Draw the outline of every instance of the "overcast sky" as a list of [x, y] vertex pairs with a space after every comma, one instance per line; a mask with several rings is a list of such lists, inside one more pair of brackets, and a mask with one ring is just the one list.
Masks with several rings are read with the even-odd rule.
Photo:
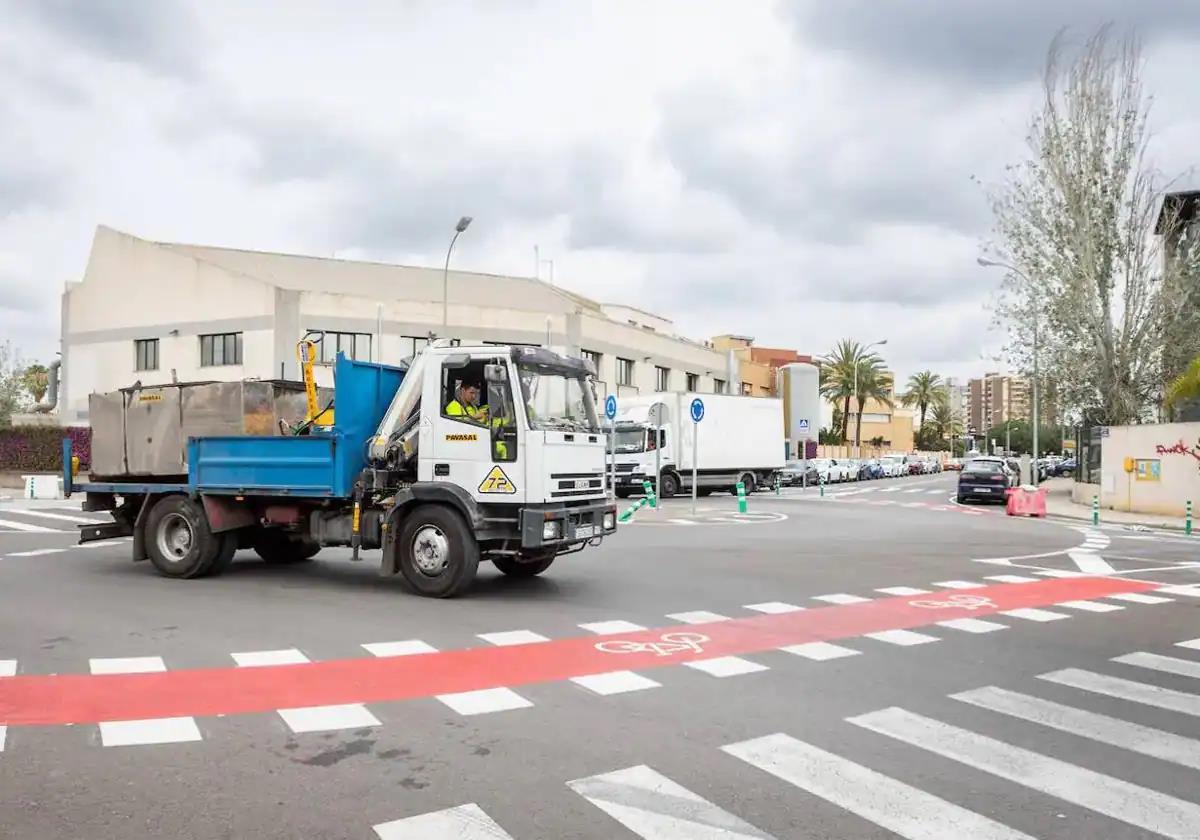
[[1046, 47], [1056, 30], [1068, 25], [1078, 40], [1105, 20], [1137, 27], [1145, 45], [1156, 164], [1170, 174], [1189, 171], [1200, 155], [1200, 85], [1196, 84], [1200, 7], [1196, 0], [959, 0], [852, 0], [792, 2], [454, 0], [366, 3], [127, 0], [0, 0], [0, 328], [27, 355], [50, 359], [59, 339], [59, 295], [64, 281], [80, 278], [97, 223], [152, 239], [438, 265], [459, 214], [476, 217], [453, 257], [458, 268], [531, 275], [535, 243], [554, 262], [556, 282], [596, 299], [630, 303], [674, 319], [680, 332], [696, 338], [731, 332], [821, 355], [839, 338], [890, 339], [885, 357], [902, 377], [921, 367], [961, 376], [978, 375], [998, 348], [984, 304], [1001, 278], [974, 263], [991, 227], [984, 193], [971, 176], [993, 184], [1021, 155]]

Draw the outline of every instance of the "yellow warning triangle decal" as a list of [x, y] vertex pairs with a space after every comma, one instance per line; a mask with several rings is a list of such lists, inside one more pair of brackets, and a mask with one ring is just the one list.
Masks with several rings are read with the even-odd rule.
[[500, 467], [496, 464], [485, 477], [478, 488], [478, 492], [488, 494], [512, 494], [516, 492], [516, 487]]

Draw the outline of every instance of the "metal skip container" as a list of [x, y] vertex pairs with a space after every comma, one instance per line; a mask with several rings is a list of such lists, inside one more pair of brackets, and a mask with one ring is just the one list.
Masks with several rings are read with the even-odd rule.
[[[302, 423], [307, 413], [303, 384], [284, 380], [247, 380], [231, 382], [187, 383], [127, 388], [116, 392], [89, 395], [89, 412], [93, 429], [91, 474], [95, 477], [137, 476], [177, 476], [187, 473], [186, 446], [189, 436], [266, 436], [283, 434], [280, 420], [290, 428]], [[322, 405], [328, 402], [332, 391], [322, 388]]]

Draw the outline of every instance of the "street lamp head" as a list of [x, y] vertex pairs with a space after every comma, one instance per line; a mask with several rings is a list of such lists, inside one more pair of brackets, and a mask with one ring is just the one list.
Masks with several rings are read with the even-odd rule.
[[1002, 265], [997, 262], [982, 256], [977, 257], [977, 262], [980, 266], [987, 267], [999, 267]]
[[461, 217], [456, 226], [456, 231], [460, 233], [466, 230], [473, 220], [473, 217], [468, 216]]

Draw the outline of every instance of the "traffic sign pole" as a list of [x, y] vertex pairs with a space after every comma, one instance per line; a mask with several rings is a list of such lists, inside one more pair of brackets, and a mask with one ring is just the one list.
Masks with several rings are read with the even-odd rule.
[[696, 516], [696, 503], [698, 492], [697, 486], [698, 440], [698, 434], [699, 424], [704, 415], [704, 408], [703, 401], [699, 398], [695, 398], [690, 405], [689, 411], [693, 424], [692, 471], [692, 517]]
[[615, 444], [615, 418], [617, 411], [617, 404], [615, 396], [610, 394], [606, 397], [604, 405], [605, 414], [609, 421], [610, 428], [609, 441], [609, 459], [610, 491], [614, 500], [616, 495]]

